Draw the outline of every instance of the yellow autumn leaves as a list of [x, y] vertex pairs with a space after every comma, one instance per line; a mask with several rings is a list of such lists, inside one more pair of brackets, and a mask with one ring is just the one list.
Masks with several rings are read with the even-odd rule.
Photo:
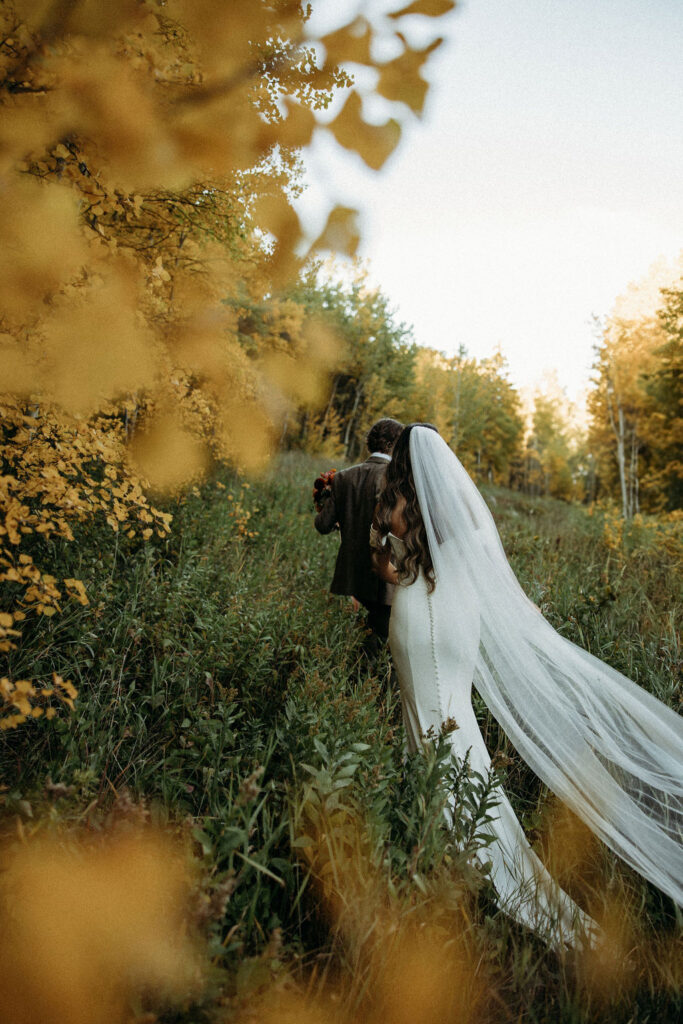
[[[273, 452], [284, 420], [296, 406], [315, 407], [340, 347], [332, 332], [284, 294], [308, 256], [329, 250], [353, 255], [360, 240], [356, 212], [334, 206], [318, 239], [306, 238], [290, 198], [299, 186], [295, 152], [323, 131], [377, 169], [397, 146], [405, 111], [420, 114], [427, 86], [421, 72], [438, 39], [417, 51], [408, 43], [403, 17], [439, 17], [455, 4], [423, 0], [384, 16], [356, 19], [321, 37], [297, 0], [189, 0], [58, 3], [54, 0], [7, 0], [0, 7], [0, 185], [4, 197], [0, 244], [0, 579], [9, 598], [0, 607], [13, 621], [1, 627], [0, 646], [7, 653], [19, 642], [23, 614], [53, 615], [65, 595], [82, 603], [87, 597], [80, 581], [59, 581], [28, 541], [72, 538], [74, 524], [100, 515], [114, 531], [144, 538], [168, 533], [169, 519], [150, 504], [144, 492], [173, 492], [202, 476], [215, 461], [227, 461], [246, 471], [259, 471]], [[397, 104], [396, 115], [379, 126], [366, 121], [363, 95], [343, 62], [359, 62], [377, 71], [376, 85], [363, 89]], [[348, 94], [333, 118], [319, 118], [340, 89]], [[387, 63], [376, 60], [383, 41], [392, 40], [394, 57]]]
[[28, 680], [18, 680], [14, 683], [6, 677], [0, 678], [0, 696], [2, 700], [0, 707], [0, 730], [7, 730], [16, 728], [30, 718], [36, 719], [44, 716], [48, 720], [54, 718], [60, 705], [73, 710], [77, 692], [70, 680], [64, 680], [58, 673], [53, 673], [51, 686], [39, 686]]
[[[305, 250], [355, 252], [358, 242], [356, 215], [351, 208], [334, 207], [319, 238], [307, 242], [282, 181], [262, 164], [270, 153], [308, 145], [315, 131], [328, 131], [341, 146], [356, 151], [371, 168], [381, 167], [400, 139], [399, 119], [378, 126], [364, 120], [362, 96], [341, 64], [358, 62], [378, 70], [377, 94], [421, 112], [427, 85], [420, 72], [440, 38], [418, 51], [410, 47], [401, 29], [403, 16], [438, 17], [453, 8], [453, 2], [409, 4], [374, 24], [364, 17], [316, 39], [298, 2], [268, 4], [251, 0], [118, 4], [115, 9], [86, 0], [68, 5], [11, 0], [3, 7], [1, 167], [9, 212], [0, 231], [0, 347], [6, 392], [87, 420], [108, 403], [130, 400], [147, 410], [135, 427], [149, 435], [137, 443], [142, 473], [159, 489], [173, 488], [200, 473], [208, 455], [199, 452], [214, 436], [219, 457], [261, 463], [271, 449], [270, 433], [288, 403], [316, 401], [316, 378], [330, 366], [328, 338], [312, 323], [306, 336], [287, 331], [288, 344], [270, 352], [267, 336], [261, 339], [265, 359], [247, 366], [235, 340], [239, 333], [221, 305], [228, 296], [236, 309], [239, 295], [277, 305], [274, 291], [296, 276]], [[333, 121], [321, 124], [314, 112], [327, 106], [338, 87], [350, 92]], [[403, 52], [389, 62], [377, 63], [375, 42], [390, 36]], [[226, 215], [233, 223], [230, 250], [224, 245]], [[214, 207], [203, 221], [202, 210], [211, 199]], [[157, 443], [162, 431], [168, 431], [168, 445]]]
[[65, 190], [36, 181], [17, 179], [5, 197], [9, 210], [0, 223], [0, 306], [4, 330], [0, 337], [0, 356], [3, 368], [3, 392], [26, 398], [33, 395], [67, 413], [87, 418], [109, 401], [154, 384], [155, 366], [152, 335], [138, 311], [139, 290], [134, 265], [123, 259], [114, 260], [86, 240], [76, 199]]
[[0, 1017], [15, 1024], [77, 1024], [107, 1024], [124, 1019], [131, 1003], [145, 994], [168, 1004], [198, 992], [201, 979], [197, 950], [187, 931], [187, 911], [191, 880], [187, 857], [168, 837], [150, 830], [129, 829], [103, 838], [73, 834], [46, 835], [0, 847], [0, 912], [3, 922], [0, 939], [3, 982], [0, 988]]

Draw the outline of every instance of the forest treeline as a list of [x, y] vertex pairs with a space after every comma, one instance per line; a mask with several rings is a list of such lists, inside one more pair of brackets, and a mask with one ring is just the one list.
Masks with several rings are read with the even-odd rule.
[[304, 403], [285, 418], [279, 443], [352, 460], [362, 456], [366, 426], [383, 414], [407, 421], [433, 421], [477, 481], [503, 484], [533, 496], [547, 496], [589, 503], [600, 499], [616, 502], [627, 519], [641, 512], [673, 512], [683, 504], [683, 283], [657, 291], [653, 308], [627, 319], [619, 308], [599, 325], [593, 381], [588, 397], [588, 421], [580, 422], [556, 379], [537, 389], [531, 399], [520, 394], [510, 381], [503, 352], [478, 360], [461, 348], [455, 356], [415, 344], [410, 327], [399, 321], [383, 293], [370, 285], [361, 269], [353, 280], [342, 283], [316, 267], [304, 272], [290, 299], [327, 324], [341, 344], [317, 403]]

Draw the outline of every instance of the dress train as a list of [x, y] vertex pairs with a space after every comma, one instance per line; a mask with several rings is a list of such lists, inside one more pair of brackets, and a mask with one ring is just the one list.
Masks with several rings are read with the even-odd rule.
[[[472, 706], [472, 670], [479, 644], [479, 625], [477, 617], [463, 604], [455, 621], [452, 614], [453, 597], [439, 581], [431, 594], [421, 572], [414, 584], [397, 586], [390, 621], [389, 644], [399, 683], [407, 748], [411, 753], [419, 750], [424, 736], [431, 730], [438, 735], [445, 723], [458, 725], [449, 734], [452, 752], [462, 761], [468, 754], [470, 767], [484, 776], [490, 772], [491, 761]], [[490, 811], [493, 820], [486, 826], [495, 839], [482, 853], [481, 860], [491, 861], [491, 877], [501, 908], [512, 917], [542, 936], [551, 946], [575, 945], [597, 933], [597, 926], [558, 885], [531, 848], [504, 792], [499, 787], [495, 795], [498, 802]], [[389, 535], [396, 563], [400, 563], [404, 551], [402, 540]]]

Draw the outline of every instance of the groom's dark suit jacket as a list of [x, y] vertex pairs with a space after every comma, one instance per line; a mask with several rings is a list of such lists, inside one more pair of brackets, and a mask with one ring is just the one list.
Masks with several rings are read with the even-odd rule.
[[338, 522], [340, 529], [341, 541], [332, 582], [330, 589], [332, 593], [354, 596], [365, 605], [376, 603], [390, 603], [391, 589], [372, 571], [369, 531], [388, 461], [372, 456], [363, 463], [338, 472], [334, 475], [331, 493], [327, 494], [322, 508], [315, 518], [315, 528], [322, 534], [330, 533]]

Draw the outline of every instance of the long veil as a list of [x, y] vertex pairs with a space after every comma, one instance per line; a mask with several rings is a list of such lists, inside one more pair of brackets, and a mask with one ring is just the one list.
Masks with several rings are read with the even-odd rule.
[[416, 491], [426, 529], [437, 585], [447, 587], [453, 615], [479, 613], [481, 642], [472, 667], [472, 681], [493, 715], [530, 768], [614, 851], [646, 878], [683, 907], [683, 720], [676, 713], [619, 672], [558, 634], [524, 593], [510, 567], [489, 509], [457, 457], [434, 430], [417, 426], [410, 431], [410, 454]]

